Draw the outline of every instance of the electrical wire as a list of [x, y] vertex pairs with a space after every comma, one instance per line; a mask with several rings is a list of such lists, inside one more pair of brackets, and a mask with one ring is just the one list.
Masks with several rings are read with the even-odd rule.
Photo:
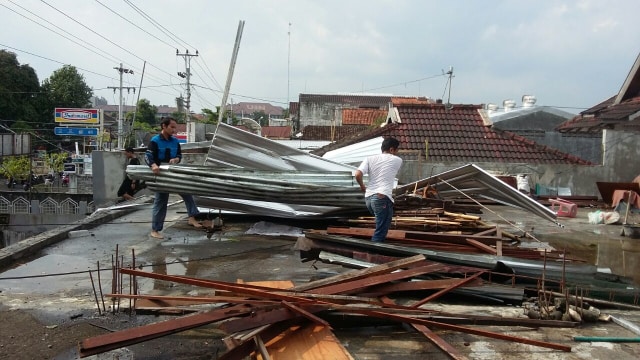
[[169, 37], [174, 41], [178, 43], [186, 44], [189, 48], [195, 49], [195, 47], [190, 45], [185, 41], [180, 38], [155, 20], [145, 12], [136, 6], [129, 0], [123, 0], [144, 18], [163, 33]]
[[133, 22], [129, 20], [110, 8], [109, 7], [98, 0], [94, 0], [98, 3], [119, 17], [135, 27], [142, 31], [146, 33], [150, 36], [163, 43], [172, 48], [175, 48], [175, 46], [161, 39], [139, 26]]

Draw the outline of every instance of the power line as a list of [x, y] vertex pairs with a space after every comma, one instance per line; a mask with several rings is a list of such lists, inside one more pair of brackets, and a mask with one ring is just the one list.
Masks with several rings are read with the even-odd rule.
[[139, 26], [133, 22], [129, 20], [110, 8], [109, 7], [98, 0], [94, 0], [98, 3], [110, 11], [114, 14], [126, 21], [140, 30], [146, 33], [157, 40], [163, 43], [172, 48], [175, 48], [175, 46], [161, 39]]
[[[52, 29], [44, 25], [40, 22], [34, 20], [24, 15], [19, 13], [3, 4], [0, 5], [30, 21], [60, 36], [72, 42], [77, 45], [82, 47], [97, 55], [102, 57], [110, 61], [114, 61], [113, 58], [110, 59], [106, 56], [97, 52], [97, 51], [82, 44]], [[9, 0], [12, 4], [31, 14], [35, 16], [39, 19], [51, 25], [90, 46], [90, 44], [56, 25], [25, 8]]]
[[375, 91], [383, 89], [388, 88], [399, 86], [405, 86], [409, 84], [418, 82], [435, 78], [440, 77], [447, 76], [447, 74], [439, 74], [423, 78], [414, 80], [402, 82], [390, 85], [387, 85], [375, 88], [372, 88], [360, 91], [356, 91], [355, 93], [360, 92], [368, 92]]
[[136, 6], [128, 0], [124, 1], [137, 12], [154, 26], [177, 43], [187, 44], [186, 45], [194, 50], [196, 48], [185, 41], [180, 38], [151, 17], [142, 10]]
[[[40, 58], [57, 63], [64, 65], [71, 65], [66, 63], [33, 53], [25, 50], [20, 49], [7, 45], [0, 43], [0, 46], [31, 55]], [[109, 79], [116, 80], [116, 79], [110, 76], [98, 73], [91, 70], [86, 69], [79, 67], [74, 66], [75, 68], [100, 76], [105, 77]]]
[[[49, 4], [45, 0], [40, 0], [45, 4], [64, 16], [78, 24], [84, 28], [90, 31], [101, 38], [129, 54], [144, 62], [145, 60], [129, 50], [112, 41], [106, 37], [100, 34], [89, 27], [79, 22], [75, 19], [69, 15], [62, 11]], [[165, 73], [171, 77], [174, 75], [161, 69], [150, 63], [149, 65]]]

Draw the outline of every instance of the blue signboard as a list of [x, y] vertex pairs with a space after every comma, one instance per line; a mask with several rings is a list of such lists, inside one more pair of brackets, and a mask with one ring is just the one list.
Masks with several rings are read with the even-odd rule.
[[98, 128], [89, 128], [67, 127], [55, 127], [54, 130], [55, 135], [62, 135], [85, 136], [98, 136]]

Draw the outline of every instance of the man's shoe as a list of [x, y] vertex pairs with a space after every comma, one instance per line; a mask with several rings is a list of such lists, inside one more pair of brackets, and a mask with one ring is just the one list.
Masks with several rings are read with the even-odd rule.
[[158, 232], [154, 230], [155, 231], [151, 231], [150, 236], [157, 239], [164, 239], [163, 235]]

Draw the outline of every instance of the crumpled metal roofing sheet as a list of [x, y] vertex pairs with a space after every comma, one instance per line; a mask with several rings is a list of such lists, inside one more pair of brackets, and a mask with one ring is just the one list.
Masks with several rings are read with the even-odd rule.
[[395, 194], [399, 194], [412, 193], [414, 189], [421, 188], [429, 185], [435, 189], [439, 195], [443, 199], [465, 196], [472, 198], [482, 198], [498, 202], [507, 205], [525, 209], [541, 217], [557, 223], [557, 214], [552, 210], [526, 195], [474, 164], [469, 164], [426, 178], [407, 184], [401, 186], [397, 188]]
[[381, 153], [381, 146], [384, 139], [383, 137], [378, 137], [326, 152], [322, 157], [326, 159], [335, 161], [346, 164], [355, 164], [357, 167], [366, 157]]
[[292, 171], [264, 171], [244, 169], [215, 168], [209, 166], [187, 165], [162, 165], [159, 174], [154, 174], [148, 166], [138, 165], [127, 166], [127, 173], [134, 179], [144, 180], [150, 190], [162, 192], [181, 193], [186, 193], [194, 195], [260, 201], [267, 202], [276, 200], [280, 203], [338, 207], [360, 209], [364, 208], [364, 197], [353, 177], [351, 171], [314, 172]]
[[355, 167], [319, 157], [256, 135], [223, 123], [219, 123], [211, 143], [205, 165], [217, 167], [230, 167], [263, 170], [290, 170], [313, 171], [354, 171]]

